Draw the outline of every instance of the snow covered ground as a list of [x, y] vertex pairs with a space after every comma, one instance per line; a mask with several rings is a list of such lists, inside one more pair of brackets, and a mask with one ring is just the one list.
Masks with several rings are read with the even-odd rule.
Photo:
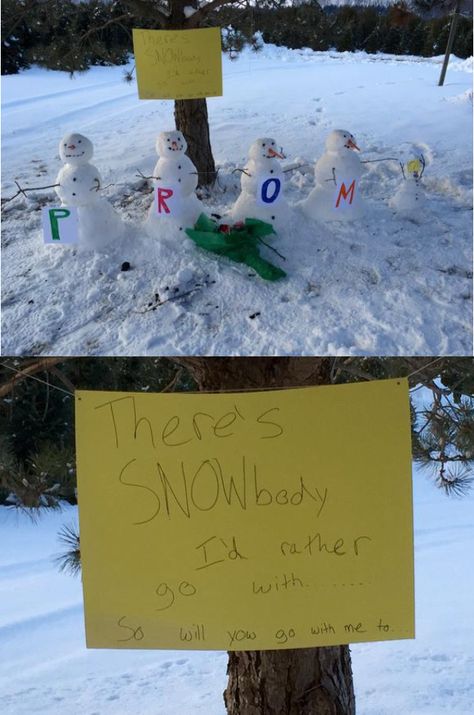
[[[61, 525], [76, 522], [76, 508], [68, 507], [61, 512], [47, 511], [36, 525], [23, 514], [0, 506], [0, 687], [3, 715], [31, 715], [37, 713], [52, 715], [184, 715], [224, 715], [222, 695], [226, 680], [226, 653], [218, 652], [85, 650], [80, 579], [58, 573], [52, 559], [62, 549], [57, 540], [57, 532]], [[474, 701], [474, 618], [472, 608], [474, 585], [472, 558], [474, 546], [474, 496], [462, 499], [448, 498], [433, 486], [424, 473], [414, 472], [416, 576], [416, 640], [361, 644], [352, 648], [358, 715], [471, 715]]]
[[[156, 161], [155, 138], [160, 131], [174, 127], [171, 101], [138, 101], [136, 87], [122, 82], [123, 68], [97, 68], [71, 79], [64, 73], [33, 69], [3, 79], [3, 196], [15, 194], [14, 179], [24, 187], [53, 184], [60, 165], [56, 146], [66, 131], [80, 131], [95, 143], [95, 162], [109, 187], [103, 192], [129, 224], [125, 245], [117, 245], [114, 255], [77, 254], [73, 248], [42, 245], [39, 209], [58, 200], [50, 189], [5, 204], [3, 234], [3, 354], [167, 355], [172, 354], [468, 354], [472, 353], [471, 174], [472, 61], [452, 59], [444, 88], [437, 87], [441, 59], [294, 50], [266, 45], [258, 55], [246, 50], [235, 62], [224, 58], [224, 97], [208, 99], [213, 149], [219, 168], [219, 185], [205, 201], [207, 210], [224, 215], [238, 197], [239, 175], [232, 170], [244, 166], [249, 145], [258, 136], [273, 136], [286, 152], [286, 165], [307, 164], [288, 173], [287, 198], [293, 207], [313, 188], [313, 163], [322, 153], [325, 136], [336, 127], [353, 132], [365, 159], [398, 158], [405, 161], [415, 153], [423, 153], [428, 163], [423, 181], [429, 207], [416, 223], [395, 216], [388, 202], [402, 181], [397, 161], [367, 164], [361, 187], [369, 208], [365, 220], [348, 225], [313, 223], [295, 208], [289, 229], [273, 241], [286, 262], [267, 251], [266, 257], [283, 266], [289, 277], [274, 284], [265, 283], [248, 268], [200, 251], [187, 239], [170, 245], [147, 238], [141, 226], [152, 198], [136, 175], [138, 169], [149, 176]], [[132, 271], [120, 273], [123, 260], [132, 262]], [[152, 310], [157, 292], [164, 303]]]

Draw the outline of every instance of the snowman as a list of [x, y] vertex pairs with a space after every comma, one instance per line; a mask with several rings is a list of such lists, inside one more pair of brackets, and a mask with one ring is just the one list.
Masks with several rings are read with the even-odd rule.
[[326, 139], [326, 151], [315, 165], [315, 187], [304, 201], [300, 205], [304, 213], [311, 219], [323, 221], [349, 221], [359, 218], [363, 215], [364, 209], [360, 196], [359, 182], [363, 169], [360, 159], [355, 152], [360, 150], [353, 135], [345, 130], [333, 130]]
[[424, 191], [421, 183], [421, 179], [425, 168], [425, 161], [423, 155], [421, 157], [407, 162], [405, 169], [401, 163], [401, 165], [404, 181], [400, 188], [390, 201], [390, 205], [396, 212], [400, 216], [419, 223], [426, 207], [426, 201]]
[[195, 193], [198, 182], [198, 172], [193, 163], [185, 153], [187, 149], [187, 144], [183, 134], [179, 131], [160, 132], [156, 144], [156, 150], [159, 157], [153, 172], [154, 184], [154, 200], [150, 208], [147, 221], [147, 227], [150, 234], [164, 239], [175, 236], [184, 236], [184, 228], [193, 228], [204, 208]]
[[99, 251], [107, 246], [123, 237], [125, 226], [110, 204], [99, 193], [101, 186], [101, 178], [97, 168], [90, 163], [93, 153], [92, 141], [75, 131], [63, 137], [59, 145], [59, 153], [64, 165], [60, 170], [55, 183], [60, 185], [55, 189], [63, 207], [77, 207], [78, 213], [79, 237], [79, 247]]
[[242, 173], [241, 180], [241, 192], [231, 212], [232, 217], [236, 222], [248, 218], [255, 218], [271, 224], [276, 230], [284, 228], [289, 219], [290, 209], [283, 195], [284, 176], [279, 160], [285, 158], [281, 149], [277, 150], [276, 142], [271, 138], [259, 138], [251, 145], [248, 155], [249, 159]]

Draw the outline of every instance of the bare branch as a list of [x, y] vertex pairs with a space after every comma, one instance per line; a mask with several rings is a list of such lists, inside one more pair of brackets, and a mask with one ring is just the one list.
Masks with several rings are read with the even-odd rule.
[[157, 177], [152, 175], [150, 176], [145, 176], [140, 170], [136, 170], [139, 172], [136, 175], [136, 176], [145, 180], [153, 179], [158, 180], [160, 180], [161, 177]]
[[27, 198], [26, 193], [27, 192], [44, 190], [50, 188], [54, 188], [60, 186], [60, 184], [57, 184], [40, 187], [31, 187], [25, 188], [21, 187], [17, 180], [14, 181], [18, 189], [17, 193], [11, 197], [7, 198], [2, 198], [2, 205], [11, 201], [21, 194]]

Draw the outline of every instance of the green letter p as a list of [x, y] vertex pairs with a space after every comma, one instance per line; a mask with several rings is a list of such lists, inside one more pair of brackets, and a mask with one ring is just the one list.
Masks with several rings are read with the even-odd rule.
[[49, 216], [51, 228], [52, 239], [60, 241], [59, 224], [59, 220], [65, 218], [69, 217], [71, 212], [68, 209], [62, 208], [49, 209]]

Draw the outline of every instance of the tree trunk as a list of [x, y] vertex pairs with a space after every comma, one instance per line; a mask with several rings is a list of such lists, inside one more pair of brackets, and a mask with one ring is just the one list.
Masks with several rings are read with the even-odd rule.
[[229, 653], [228, 670], [229, 680], [224, 696], [227, 712], [232, 715], [355, 715], [355, 702], [353, 688], [349, 646], [333, 646], [304, 649], [234, 652]]
[[[349, 649], [347, 645], [304, 649], [229, 652], [228, 671], [229, 678], [224, 700], [229, 715], [355, 715], [355, 703]], [[174, 359], [192, 373], [201, 391], [216, 391], [278, 387], [291, 387], [330, 384], [331, 358], [215, 358], [187, 357]]]
[[176, 128], [183, 133], [188, 144], [187, 154], [198, 170], [198, 186], [205, 186], [212, 185], [216, 178], [216, 171], [210, 141], [207, 104], [205, 99], [194, 99], [190, 100], [175, 100], [175, 116]]

